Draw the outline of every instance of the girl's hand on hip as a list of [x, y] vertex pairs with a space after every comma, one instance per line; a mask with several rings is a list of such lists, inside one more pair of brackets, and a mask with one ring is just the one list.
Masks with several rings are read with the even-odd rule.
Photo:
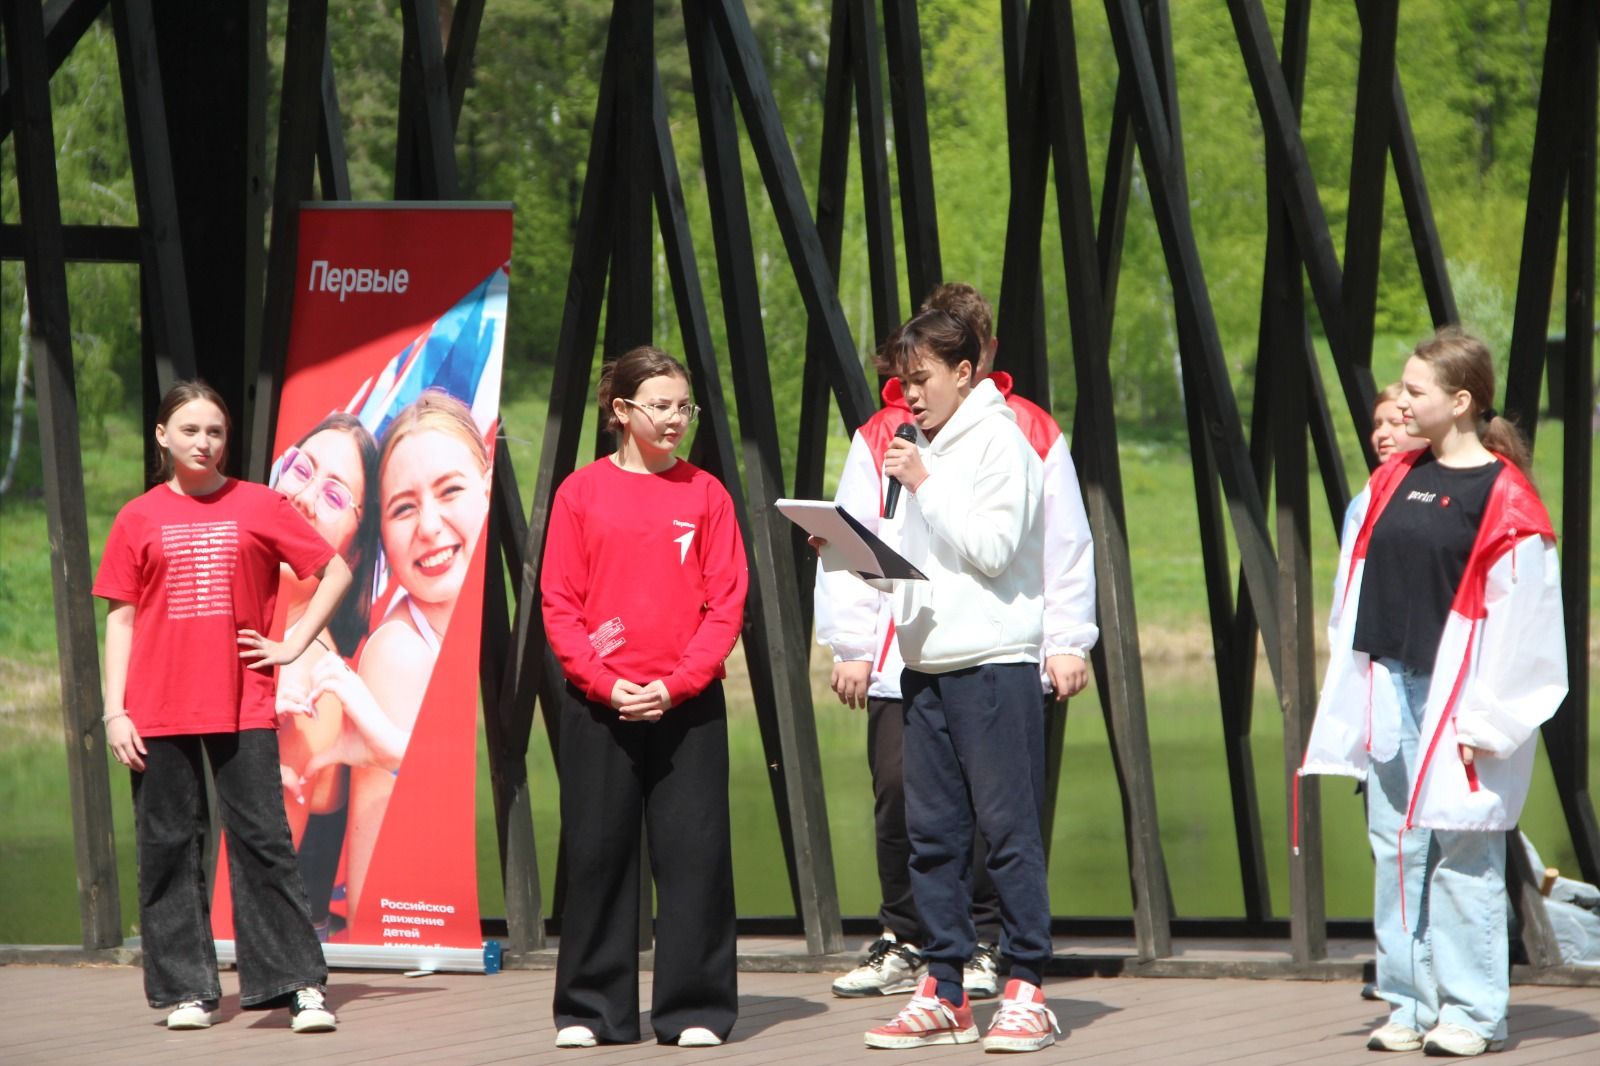
[[291, 653], [286, 643], [271, 640], [258, 632], [250, 629], [239, 629], [236, 643], [242, 646], [239, 657], [250, 661], [246, 663], [248, 669], [258, 669], [286, 665], [299, 657], [299, 653]]
[[109, 719], [105, 724], [107, 743], [117, 761], [137, 772], [145, 771], [145, 763], [142, 757], [148, 753], [135, 725], [125, 712]]

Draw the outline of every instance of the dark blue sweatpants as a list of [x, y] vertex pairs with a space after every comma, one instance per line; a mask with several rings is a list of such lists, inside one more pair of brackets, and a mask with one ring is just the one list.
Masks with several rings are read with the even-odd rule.
[[1052, 953], [1046, 863], [1039, 819], [1045, 796], [1045, 730], [1036, 663], [1005, 663], [934, 675], [906, 668], [901, 681], [905, 709], [904, 782], [912, 890], [928, 936], [922, 951], [934, 976], [959, 982], [962, 966], [975, 949], [976, 933], [971, 919], [968, 871], [975, 823], [988, 845], [986, 868], [1001, 900], [1002, 952], [1016, 966], [1039, 974]]

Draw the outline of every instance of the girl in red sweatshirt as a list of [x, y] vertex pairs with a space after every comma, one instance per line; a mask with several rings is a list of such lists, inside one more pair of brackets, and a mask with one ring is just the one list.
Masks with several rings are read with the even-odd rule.
[[747, 585], [746, 555], [731, 498], [718, 480], [673, 454], [698, 413], [684, 366], [658, 349], [640, 346], [604, 367], [598, 390], [601, 418], [618, 437], [618, 450], [567, 477], [554, 497], [541, 576], [543, 617], [548, 639], [566, 678], [559, 733], [562, 837], [569, 889], [562, 917], [554, 1011], [559, 1048], [638, 1041], [637, 937], [639, 824], [644, 817], [658, 908], [651, 1024], [660, 1043], [711, 1047], [726, 1039], [736, 1018], [735, 925], [727, 790], [728, 761], [722, 666], [739, 634]]

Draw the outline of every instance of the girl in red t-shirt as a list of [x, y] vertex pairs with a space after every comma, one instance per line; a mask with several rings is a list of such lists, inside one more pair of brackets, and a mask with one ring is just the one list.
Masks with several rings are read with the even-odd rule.
[[[222, 474], [230, 421], [221, 397], [203, 382], [180, 382], [169, 391], [159, 407], [155, 435], [163, 453], [159, 484], [121, 509], [112, 527], [93, 592], [109, 601], [106, 629], [105, 720], [107, 743], [118, 760], [133, 771], [145, 988], [151, 1007], [171, 1008], [166, 1025], [172, 1029], [205, 1029], [215, 1020], [220, 991], [200, 854], [205, 822], [202, 752], [211, 764], [227, 841], [236, 930], [241, 1007], [266, 1007], [287, 999], [296, 1032], [332, 1030], [336, 1020], [322, 998], [327, 969], [312, 924], [283, 811], [272, 668], [293, 662], [323, 629], [351, 582], [350, 569], [282, 494]], [[301, 578], [320, 578], [295, 635], [280, 642], [269, 639], [282, 563]]]
[[651, 1024], [660, 1043], [709, 1047], [725, 1041], [736, 1019], [735, 927], [728, 803], [728, 760], [722, 665], [739, 634], [747, 582], [746, 557], [731, 499], [719, 481], [673, 454], [697, 415], [685, 367], [656, 348], [640, 347], [604, 367], [598, 391], [602, 423], [617, 433], [618, 451], [568, 476], [555, 494], [540, 579], [546, 635], [568, 681], [560, 708], [559, 750], [562, 844], [568, 874], [554, 1001], [558, 1048], [638, 1041], [639, 823], [644, 817], [658, 908]]

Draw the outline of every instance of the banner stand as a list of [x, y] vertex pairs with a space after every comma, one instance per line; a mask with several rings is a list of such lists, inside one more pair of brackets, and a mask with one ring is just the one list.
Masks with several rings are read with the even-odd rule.
[[[401, 968], [434, 972], [486, 973], [485, 952], [483, 948], [456, 948], [408, 945], [401, 949], [381, 945], [323, 944], [323, 954], [328, 965], [333, 968], [394, 970]], [[234, 965], [236, 961], [235, 940], [215, 940], [217, 960], [220, 965]], [[128, 942], [130, 947], [139, 946], [136, 938]]]

